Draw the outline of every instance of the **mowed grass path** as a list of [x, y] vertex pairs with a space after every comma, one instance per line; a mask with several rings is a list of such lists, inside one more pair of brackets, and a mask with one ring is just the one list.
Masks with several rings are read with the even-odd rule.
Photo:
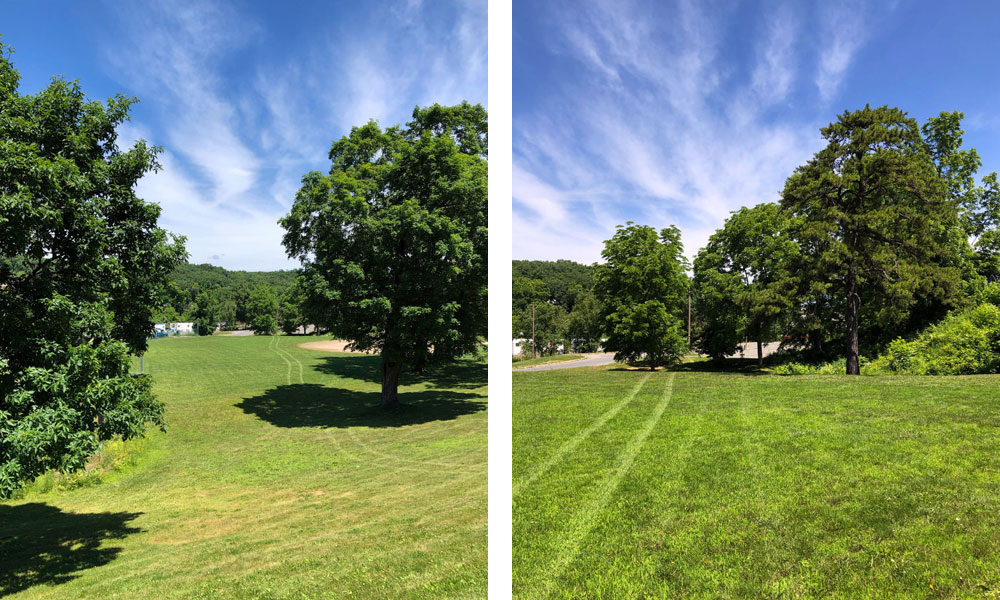
[[513, 567], [516, 598], [969, 598], [1000, 597], [1000, 376], [932, 377], [761, 376], [700, 372], [648, 372], [597, 368], [513, 374]]
[[296, 347], [311, 338], [279, 337], [168, 338], [151, 342], [145, 369], [155, 377], [155, 390], [167, 406], [168, 432], [155, 434], [139, 463], [111, 481], [87, 488], [38, 494], [0, 505], [0, 591], [16, 598], [470, 598], [486, 596], [487, 521], [486, 364], [470, 361], [425, 375], [402, 377], [400, 411], [379, 410], [379, 357], [329, 354]]

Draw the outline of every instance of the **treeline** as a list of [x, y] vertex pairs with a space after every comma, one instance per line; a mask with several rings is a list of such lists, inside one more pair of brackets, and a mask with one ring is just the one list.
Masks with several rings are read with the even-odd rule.
[[[513, 338], [529, 340], [523, 347], [525, 353], [552, 354], [559, 350], [587, 352], [596, 350], [600, 342], [602, 329], [599, 306], [593, 292], [594, 280], [594, 267], [566, 260], [544, 261], [514, 260], [512, 264]], [[530, 347], [533, 338], [535, 348]]]
[[266, 272], [231, 271], [209, 264], [182, 264], [171, 273], [169, 288], [153, 318], [158, 322], [195, 322], [199, 334], [209, 334], [219, 326], [223, 330], [250, 329], [260, 334], [271, 334], [280, 329], [287, 333], [293, 333], [316, 321], [306, 315], [311, 315], [297, 272], [292, 269]]
[[788, 178], [780, 202], [736, 210], [695, 259], [692, 292], [699, 350], [718, 359], [734, 351], [739, 340], [782, 340], [784, 346], [801, 350], [811, 362], [843, 356], [848, 375], [860, 373], [860, 357], [880, 354], [894, 339], [911, 337], [955, 310], [983, 302], [1000, 277], [998, 266], [1000, 201], [996, 172], [979, 178], [980, 159], [975, 149], [963, 148], [962, 113], [941, 113], [921, 126], [896, 107], [866, 108], [846, 113], [821, 131], [828, 145]]
[[[921, 125], [895, 107], [866, 108], [844, 113], [821, 132], [828, 144], [788, 178], [779, 201], [735, 210], [688, 266], [680, 250], [679, 232], [673, 227], [660, 231], [629, 223], [605, 243], [604, 264], [586, 267], [564, 261], [514, 266], [514, 336], [531, 337], [524, 307], [534, 305], [536, 346], [556, 349], [565, 338], [567, 348], [578, 349], [572, 316], [585, 297], [594, 301], [591, 320], [577, 318], [593, 325], [581, 339], [600, 342], [623, 359], [661, 364], [676, 359], [687, 345], [688, 302], [692, 307], [692, 348], [717, 360], [734, 353], [743, 341], [781, 341], [783, 350], [795, 350], [804, 361], [820, 362], [842, 357], [847, 374], [859, 374], [861, 357], [882, 354], [895, 339], [912, 338], [957, 309], [968, 309], [1000, 298], [1000, 186], [995, 172], [980, 177], [981, 160], [975, 149], [963, 147], [962, 112], [944, 112]], [[589, 287], [568, 274], [588, 272]]]

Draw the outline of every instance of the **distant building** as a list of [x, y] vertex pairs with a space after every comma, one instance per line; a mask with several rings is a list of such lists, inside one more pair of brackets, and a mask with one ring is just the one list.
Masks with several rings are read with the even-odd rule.
[[182, 322], [180, 323], [171, 323], [169, 327], [175, 331], [183, 333], [194, 333], [194, 322]]
[[512, 356], [518, 356], [522, 355], [523, 351], [522, 345], [529, 340], [528, 339], [518, 338], [512, 340]]
[[156, 332], [160, 332], [165, 331], [167, 327], [167, 323], [155, 323], [154, 326], [154, 331]]

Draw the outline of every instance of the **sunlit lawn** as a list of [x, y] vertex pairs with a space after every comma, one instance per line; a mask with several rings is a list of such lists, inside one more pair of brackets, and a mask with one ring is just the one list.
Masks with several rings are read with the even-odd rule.
[[167, 405], [168, 433], [154, 435], [134, 466], [103, 483], [79, 489], [32, 493], [21, 500], [0, 504], [0, 594], [20, 598], [484, 598], [486, 591], [487, 424], [485, 363], [467, 362], [422, 376], [403, 376], [400, 411], [388, 413], [379, 408], [379, 358], [370, 356], [336, 355], [298, 348], [297, 343], [316, 338], [214, 337], [170, 338], [151, 342], [144, 369], [155, 377], [157, 394]]
[[914, 377], [781, 376], [700, 372], [707, 365], [686, 365], [681, 372], [645, 372], [598, 368], [514, 374], [513, 422], [514, 524], [514, 590], [518, 598], [896, 598], [979, 598], [1000, 596], [1000, 376]]

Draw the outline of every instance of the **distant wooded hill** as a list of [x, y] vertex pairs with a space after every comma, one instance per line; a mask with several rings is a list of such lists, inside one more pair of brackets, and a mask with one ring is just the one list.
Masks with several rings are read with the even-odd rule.
[[[294, 282], [297, 272], [293, 270], [263, 271], [230, 271], [218, 266], [207, 264], [184, 264], [177, 268], [171, 275], [171, 279], [180, 290], [189, 292], [194, 289], [205, 291], [221, 287], [235, 287], [246, 286], [252, 288], [262, 284], [271, 287], [277, 295], [281, 295]], [[192, 300], [197, 292], [190, 296]]]
[[[225, 323], [226, 328], [234, 328], [240, 323], [262, 332], [270, 332], [285, 324], [290, 332], [302, 324], [301, 295], [294, 285], [297, 273], [291, 270], [250, 272], [246, 271], [232, 271], [209, 264], [185, 264], [178, 267], [170, 277], [171, 286], [154, 314], [156, 322], [192, 321], [200, 324], [199, 329], [211, 330], [219, 323]], [[276, 315], [280, 316], [282, 323], [276, 322]]]
[[[548, 261], [534, 260], [513, 260], [512, 265], [512, 276], [514, 283], [515, 304], [523, 304], [528, 300], [517, 296], [527, 296], [523, 289], [528, 281], [542, 281], [546, 287], [544, 293], [548, 301], [565, 308], [568, 312], [572, 309], [579, 292], [589, 292], [593, 287], [593, 278], [594, 266], [582, 264], [567, 260]], [[524, 306], [514, 306], [515, 310]]]

